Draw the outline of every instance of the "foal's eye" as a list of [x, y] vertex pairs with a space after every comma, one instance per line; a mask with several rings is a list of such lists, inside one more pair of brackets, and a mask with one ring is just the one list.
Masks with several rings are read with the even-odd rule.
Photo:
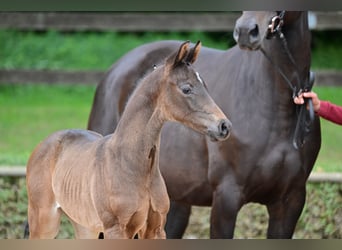
[[183, 94], [187, 95], [191, 94], [192, 90], [191, 86], [189, 85], [183, 85], [185, 86], [181, 86], [181, 91], [182, 89]]

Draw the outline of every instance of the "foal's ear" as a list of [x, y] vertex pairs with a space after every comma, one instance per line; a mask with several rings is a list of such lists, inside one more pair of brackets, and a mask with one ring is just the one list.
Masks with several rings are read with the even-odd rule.
[[190, 51], [186, 59], [186, 62], [192, 64], [196, 61], [197, 58], [201, 48], [201, 41], [197, 41], [197, 43], [195, 45]]
[[185, 61], [185, 59], [187, 56], [189, 51], [188, 50], [190, 42], [191, 41], [187, 41], [183, 43], [182, 43], [178, 51], [175, 55], [170, 56], [167, 60], [167, 64], [170, 65], [174, 67]]

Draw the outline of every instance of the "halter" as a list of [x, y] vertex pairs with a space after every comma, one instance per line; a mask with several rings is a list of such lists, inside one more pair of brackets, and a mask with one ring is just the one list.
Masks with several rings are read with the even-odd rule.
[[[279, 14], [271, 18], [270, 23], [267, 30], [266, 39], [270, 39], [274, 37], [278, 37], [281, 40], [282, 46], [286, 53], [290, 61], [294, 68], [295, 78], [296, 76], [297, 83], [295, 86], [284, 73], [278, 65], [274, 63], [270, 56], [268, 56], [265, 50], [261, 47], [261, 51], [267, 59], [280, 75], [281, 75], [292, 91], [292, 98], [298, 97], [302, 93], [311, 91], [314, 81], [315, 77], [313, 72], [309, 72], [309, 74], [304, 84], [300, 83], [298, 67], [291, 53], [288, 48], [287, 41], [284, 35], [281, 30], [284, 24], [285, 11], [280, 11]], [[311, 126], [314, 120], [314, 113], [312, 99], [310, 98], [304, 98], [304, 105], [296, 105], [297, 113], [297, 120], [293, 140], [293, 145], [296, 150], [304, 145], [304, 138], [306, 134], [310, 132]], [[305, 107], [308, 105], [309, 106], [309, 110]]]
[[280, 30], [283, 25], [284, 21], [285, 11], [281, 11], [280, 10], [279, 15], [277, 15], [272, 18], [268, 27], [267, 36], [266, 38], [269, 39], [273, 36]]

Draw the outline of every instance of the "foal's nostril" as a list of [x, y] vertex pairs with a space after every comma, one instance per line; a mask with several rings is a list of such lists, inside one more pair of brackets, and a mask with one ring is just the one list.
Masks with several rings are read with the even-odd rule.
[[223, 137], [229, 136], [228, 135], [230, 131], [231, 125], [229, 121], [225, 120], [221, 120], [220, 125], [219, 123], [219, 127], [220, 135]]
[[254, 28], [250, 30], [249, 34], [250, 36], [255, 38], [256, 37], [259, 35], [259, 29], [257, 23]]

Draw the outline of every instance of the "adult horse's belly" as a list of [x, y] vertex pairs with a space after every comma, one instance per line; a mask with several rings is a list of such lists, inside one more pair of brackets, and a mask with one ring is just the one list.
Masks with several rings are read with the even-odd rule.
[[212, 189], [208, 182], [208, 154], [205, 136], [193, 131], [188, 128], [176, 123], [168, 123], [164, 126], [161, 140], [160, 163], [161, 172], [165, 180], [170, 199], [176, 201], [180, 201], [194, 205], [205, 206], [210, 206], [212, 199]]

